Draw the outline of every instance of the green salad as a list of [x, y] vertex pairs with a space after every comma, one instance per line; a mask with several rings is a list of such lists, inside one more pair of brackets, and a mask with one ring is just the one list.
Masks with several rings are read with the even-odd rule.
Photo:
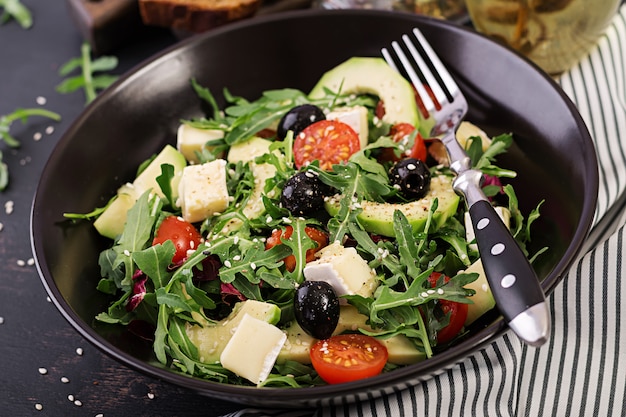
[[[250, 386], [297, 387], [348, 382], [426, 360], [462, 338], [468, 326], [495, 305], [485, 278], [464, 204], [450, 186], [453, 178], [441, 143], [426, 138], [424, 117], [411, 85], [381, 59], [355, 57], [329, 70], [309, 93], [289, 88], [267, 91], [253, 102], [223, 90], [226, 106], [220, 109], [212, 92], [192, 79], [190, 86], [213, 110], [207, 116], [181, 122], [175, 142], [141, 165], [132, 183], [123, 184], [107, 206], [77, 217], [92, 219], [99, 233], [111, 239], [111, 247], [102, 252], [99, 259], [102, 276], [97, 289], [111, 296], [111, 306], [95, 318], [105, 325], [124, 326], [152, 342], [156, 359], [178, 371], [217, 382]], [[509, 133], [490, 138], [474, 124], [463, 122], [458, 135], [475, 167], [485, 173], [484, 191], [525, 252], [532, 222], [539, 216], [539, 206], [525, 216], [520, 212], [513, 187], [505, 182], [516, 173], [496, 166], [496, 157], [507, 151], [513, 140]]]

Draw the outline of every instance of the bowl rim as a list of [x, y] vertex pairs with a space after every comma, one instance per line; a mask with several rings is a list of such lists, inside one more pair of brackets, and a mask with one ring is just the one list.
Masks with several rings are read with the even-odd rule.
[[[405, 387], [412, 386], [462, 361], [488, 343], [503, 335], [508, 329], [501, 315], [492, 323], [466, 339], [453, 354], [440, 353], [425, 361], [363, 380], [342, 384], [290, 389], [267, 387], [259, 388], [224, 384], [197, 378], [139, 360], [105, 340], [87, 323], [79, 316], [65, 300], [43, 258], [42, 243], [36, 237], [39, 226], [36, 214], [39, 190], [46, 185], [43, 174], [32, 200], [30, 218], [30, 240], [37, 270], [46, 291], [57, 308], [76, 331], [100, 350], [126, 366], [142, 373], [194, 391], [201, 394], [229, 399], [251, 399], [252, 403], [290, 407], [302, 405], [303, 400], [312, 405], [319, 405], [335, 397], [368, 399], [368, 393], [381, 392], [399, 384]], [[46, 172], [70, 141], [72, 134], [95, 110], [100, 102], [115, 94], [127, 83], [138, 77], [160, 63], [211, 38], [253, 26], [270, 24], [274, 21], [323, 17], [332, 14], [346, 17], [374, 15], [400, 19], [411, 19], [418, 25], [434, 26], [437, 30], [450, 30], [460, 32], [468, 36], [481, 37], [494, 44], [492, 40], [470, 28], [455, 23], [426, 16], [382, 10], [328, 10], [320, 9], [288, 11], [272, 15], [265, 15], [227, 25], [182, 40], [145, 59], [125, 72], [122, 76], [83, 110], [66, 131], [54, 148], [42, 172]], [[562, 280], [579, 253], [593, 223], [599, 185], [598, 173], [596, 169], [589, 173], [588, 181], [589, 187], [585, 192], [585, 201], [589, 202], [581, 210], [581, 219], [569, 246], [557, 264], [542, 283], [542, 287], [548, 296]], [[571, 113], [585, 141], [593, 142], [585, 123], [572, 101], [552, 78], [523, 56], [508, 47], [498, 44], [507, 53], [515, 55], [540, 72], [545, 81], [556, 90]], [[597, 156], [595, 152], [582, 155], [586, 164], [597, 168]]]

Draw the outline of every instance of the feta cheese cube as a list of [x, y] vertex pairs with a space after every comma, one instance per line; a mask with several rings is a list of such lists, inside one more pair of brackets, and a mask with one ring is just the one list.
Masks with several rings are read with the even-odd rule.
[[317, 255], [320, 259], [307, 263], [303, 272], [306, 279], [313, 281], [324, 281], [329, 283], [333, 288], [338, 296], [357, 294], [366, 297], [371, 296], [378, 285], [378, 283], [375, 272], [369, 266], [366, 260], [361, 257], [357, 252], [355, 248], [342, 246], [338, 241], [318, 251]]
[[350, 126], [359, 136], [361, 149], [365, 147], [368, 143], [368, 135], [369, 131], [368, 127], [367, 110], [364, 106], [354, 106], [352, 107], [342, 107], [334, 110], [326, 115], [326, 120], [335, 120], [340, 121]]
[[184, 168], [179, 186], [179, 202], [182, 212], [182, 217], [187, 221], [192, 223], [204, 220], [209, 217], [226, 209], [228, 205], [229, 197], [226, 181], [226, 161], [220, 159], [199, 165], [191, 165]]
[[184, 123], [179, 126], [177, 133], [177, 148], [185, 157], [189, 161], [195, 163], [199, 162], [196, 152], [201, 152], [205, 146], [207, 142], [218, 139], [222, 139], [224, 136], [224, 131], [216, 129], [200, 129]]
[[286, 334], [275, 326], [246, 314], [245, 314], [219, 358], [223, 367], [258, 385], [267, 378], [287, 338]]

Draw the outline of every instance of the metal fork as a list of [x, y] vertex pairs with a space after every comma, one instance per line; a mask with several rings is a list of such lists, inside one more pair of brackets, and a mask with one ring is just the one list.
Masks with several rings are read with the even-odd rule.
[[[450, 159], [450, 167], [456, 176], [453, 182], [453, 189], [464, 197], [472, 222], [484, 270], [497, 306], [508, 324], [521, 340], [532, 346], [539, 346], [546, 342], [550, 333], [550, 316], [544, 294], [533, 268], [509, 231], [495, 211], [481, 188], [483, 177], [481, 172], [472, 168], [470, 159], [456, 138], [456, 130], [468, 111], [468, 104], [459, 87], [419, 29], [413, 29], [413, 34], [417, 42], [417, 47], [408, 35], [402, 35], [403, 47], [396, 40], [391, 44], [394, 54], [414, 86], [429, 115], [427, 121], [433, 124], [430, 137], [443, 141]], [[397, 70], [396, 62], [386, 47], [380, 51], [388, 64]], [[425, 85], [431, 90], [436, 102], [432, 100]]]

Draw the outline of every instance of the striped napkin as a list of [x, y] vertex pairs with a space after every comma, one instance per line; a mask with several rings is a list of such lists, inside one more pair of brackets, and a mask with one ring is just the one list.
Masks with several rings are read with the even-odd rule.
[[595, 227], [605, 217], [612, 216], [611, 227], [605, 230], [595, 245], [582, 255], [548, 299], [552, 316], [552, 336], [542, 348], [529, 347], [509, 331], [494, 342], [442, 374], [412, 388], [368, 402], [344, 405], [340, 407], [303, 410], [262, 410], [244, 409], [227, 417], [277, 416], [284, 417], [309, 416], [425, 416], [431, 417], [454, 416], [499, 416], [510, 417], [535, 416], [626, 416], [626, 320], [621, 320], [621, 303], [626, 301], [626, 266], [621, 263], [626, 243], [626, 210], [622, 210], [620, 199], [626, 188], [626, 5], [623, 5], [605, 34], [591, 52], [575, 66], [556, 80], [577, 106], [595, 142], [599, 164], [599, 196], [594, 222]]

